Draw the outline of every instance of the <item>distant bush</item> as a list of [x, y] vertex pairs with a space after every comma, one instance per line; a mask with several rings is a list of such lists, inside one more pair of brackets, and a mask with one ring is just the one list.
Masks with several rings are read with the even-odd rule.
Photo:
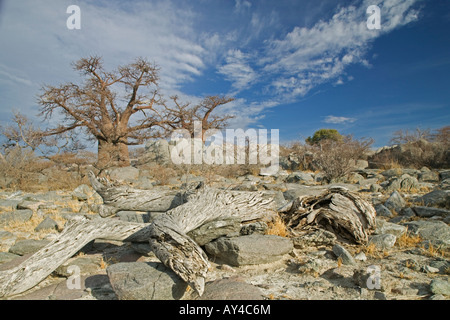
[[417, 129], [414, 131], [402, 130], [395, 132], [391, 140], [392, 146], [381, 150], [371, 157], [369, 162], [371, 167], [388, 169], [390, 166], [397, 167], [405, 167], [421, 169], [424, 166], [437, 169], [442, 168], [450, 168], [450, 125], [434, 131]]
[[[291, 143], [290, 147], [284, 147], [283, 155], [296, 164], [298, 170], [322, 171], [325, 176], [325, 180], [329, 182], [332, 180], [346, 176], [354, 167], [355, 161], [367, 158], [366, 154], [370, 147], [373, 143], [373, 139], [355, 139], [351, 136], [343, 136], [338, 133], [336, 134], [331, 133], [331, 138], [325, 138], [326, 134], [322, 133], [317, 133], [321, 130], [317, 131], [316, 139], [312, 138], [306, 139], [307, 143], [302, 145], [300, 142]], [[310, 141], [316, 141], [313, 143]]]
[[321, 141], [328, 140], [337, 141], [341, 141], [343, 140], [343, 136], [335, 129], [321, 129], [317, 131], [316, 131], [312, 137], [308, 137], [305, 141], [310, 145], [314, 145], [320, 143]]

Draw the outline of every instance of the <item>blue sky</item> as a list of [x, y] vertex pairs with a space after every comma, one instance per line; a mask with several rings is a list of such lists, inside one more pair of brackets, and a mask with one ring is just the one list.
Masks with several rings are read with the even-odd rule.
[[[233, 128], [256, 128], [279, 129], [281, 142], [302, 140], [321, 128], [334, 128], [345, 134], [375, 138], [375, 147], [388, 144], [393, 132], [400, 129], [428, 128], [435, 129], [450, 124], [450, 0], [361, 0], [347, 1], [325, 0], [208, 0], [186, 1], [178, 0], [148, 1], [4, 0], [0, 8], [0, 124], [5, 124], [15, 109], [35, 119], [39, 110], [35, 99], [42, 85], [78, 81], [78, 76], [71, 68], [71, 63], [81, 57], [94, 54], [103, 56], [105, 64], [110, 69], [141, 56], [157, 63], [161, 69], [160, 88], [168, 96], [174, 94], [194, 103], [206, 95], [226, 94], [237, 99], [222, 108], [221, 112], [236, 114], [236, 118], [229, 125]], [[81, 30], [67, 30], [67, 7], [74, 4], [81, 8]], [[371, 4], [380, 6], [381, 30], [368, 30], [366, 23], [368, 16], [366, 10]]]

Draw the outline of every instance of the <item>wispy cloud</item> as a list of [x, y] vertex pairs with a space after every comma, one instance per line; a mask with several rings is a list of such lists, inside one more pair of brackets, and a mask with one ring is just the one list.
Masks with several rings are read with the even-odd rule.
[[256, 79], [257, 74], [250, 65], [249, 62], [250, 59], [248, 55], [243, 53], [239, 50], [233, 49], [235, 50], [229, 50], [226, 57], [226, 63], [218, 68], [218, 72], [223, 75], [224, 75], [226, 80], [232, 81], [233, 94], [237, 94], [237, 93], [250, 87]]
[[328, 115], [324, 120], [325, 123], [332, 124], [339, 124], [352, 123], [356, 121], [357, 120], [356, 118], [342, 117], [337, 117], [332, 115]]

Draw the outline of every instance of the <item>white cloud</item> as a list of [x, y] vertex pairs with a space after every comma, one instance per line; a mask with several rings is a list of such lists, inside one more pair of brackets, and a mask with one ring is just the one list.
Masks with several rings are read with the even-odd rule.
[[365, 0], [357, 6], [341, 7], [329, 20], [321, 20], [309, 28], [305, 27], [296, 27], [282, 38], [270, 41], [263, 60], [265, 65], [264, 71], [272, 75], [273, 80], [268, 86], [273, 88], [275, 93], [290, 99], [307, 94], [313, 88], [337, 78], [343, 74], [345, 69], [349, 65], [358, 63], [367, 67], [371, 66], [369, 61], [365, 59], [365, 55], [372, 41], [381, 35], [417, 19], [417, 12], [410, 7], [418, 0], [402, 0], [376, 1], [382, 8], [382, 30], [369, 30], [366, 25], [367, 18], [366, 9], [369, 5], [374, 4], [374, 0]]
[[239, 13], [244, 11], [250, 8], [251, 8], [252, 5], [251, 2], [250, 2], [246, 0], [235, 0], [235, 11]]
[[354, 123], [357, 119], [353, 118], [343, 117], [338, 117], [331, 115], [330, 115], [326, 117], [324, 121], [325, 123], [334, 124]]
[[225, 59], [226, 63], [218, 68], [218, 72], [223, 75], [224, 75], [226, 79], [232, 82], [233, 93], [236, 94], [241, 91], [246, 89], [254, 83], [257, 78], [257, 74], [249, 64], [250, 58], [247, 54], [245, 54], [238, 49], [229, 50]]

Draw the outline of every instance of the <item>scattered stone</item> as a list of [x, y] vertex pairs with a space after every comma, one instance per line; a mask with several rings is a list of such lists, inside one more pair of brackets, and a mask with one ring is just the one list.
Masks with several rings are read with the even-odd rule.
[[205, 248], [208, 253], [219, 258], [228, 264], [234, 266], [251, 265], [273, 262], [282, 258], [282, 256], [292, 251], [293, 247], [292, 241], [286, 238], [273, 235], [266, 235], [252, 234], [252, 235], [230, 238], [222, 237], [205, 245]]
[[425, 206], [440, 207], [450, 207], [450, 190], [435, 190], [415, 199], [414, 202], [421, 204]]
[[59, 230], [59, 228], [58, 224], [54, 220], [47, 216], [39, 225], [35, 227], [34, 231], [39, 232], [39, 231], [48, 230]]
[[35, 213], [38, 209], [40, 205], [44, 204], [43, 202], [39, 201], [32, 201], [24, 200], [17, 204], [17, 209], [24, 210], [26, 209], [31, 210]]
[[407, 227], [394, 223], [388, 222], [382, 219], [377, 218], [376, 221], [376, 229], [375, 229], [373, 234], [379, 234], [377, 235], [386, 234], [391, 234], [397, 237], [399, 237], [403, 235], [407, 231]]
[[261, 234], [265, 234], [268, 228], [268, 224], [263, 221], [257, 221], [257, 222], [245, 224], [241, 226], [241, 228], [239, 232], [240, 235]]
[[389, 249], [393, 247], [395, 243], [397, 238], [395, 235], [391, 234], [381, 234], [379, 235], [375, 235], [369, 236], [369, 243], [374, 243], [377, 248], [382, 250]]
[[393, 216], [392, 212], [386, 207], [382, 204], [378, 204], [373, 208], [375, 208], [377, 216], [388, 217], [388, 218], [392, 218]]
[[335, 244], [332, 249], [333, 253], [335, 254], [337, 258], [341, 258], [344, 265], [354, 265], [358, 264], [356, 262], [350, 253], [342, 246], [338, 244]]
[[17, 236], [10, 232], [6, 231], [0, 230], [0, 244], [3, 246], [11, 246], [16, 242], [17, 238]]
[[122, 181], [129, 182], [133, 182], [137, 180], [139, 176], [139, 169], [130, 166], [128, 167], [120, 167], [114, 168], [109, 170], [109, 175], [112, 180]]
[[296, 171], [287, 176], [285, 181], [289, 183], [300, 183], [307, 184], [314, 183], [314, 179], [311, 173]]
[[151, 262], [147, 263], [141, 262], [117, 263], [107, 267], [107, 272], [111, 285], [119, 300], [177, 300], [183, 297], [188, 285], [172, 271], [160, 263]]
[[414, 206], [416, 207], [412, 207], [412, 209], [417, 215], [417, 216], [430, 218], [429, 217], [437, 216], [446, 217], [450, 215], [450, 210], [448, 210], [440, 208], [429, 207], [421, 206]]
[[30, 220], [33, 214], [33, 211], [29, 209], [23, 209], [21, 210], [17, 210], [0, 214], [0, 224], [4, 224], [9, 223], [13, 221], [16, 221], [25, 222]]
[[386, 202], [384, 204], [385, 207], [391, 210], [396, 210], [394, 211], [399, 212], [406, 204], [405, 200], [403, 198], [398, 192], [399, 191], [394, 191], [390, 196]]
[[14, 259], [19, 257], [20, 256], [9, 252], [0, 252], [0, 264], [8, 262], [13, 260]]
[[74, 274], [73, 265], [77, 267], [80, 275], [86, 275], [95, 273], [100, 270], [101, 262], [101, 258], [97, 256], [81, 256], [83, 257], [72, 258], [62, 265], [57, 268], [54, 272], [59, 276], [68, 277]]
[[82, 201], [87, 201], [89, 197], [93, 192], [93, 191], [88, 185], [84, 184], [81, 185], [74, 189], [71, 195], [72, 197], [72, 199]]
[[312, 246], [328, 245], [332, 245], [336, 242], [336, 237], [334, 233], [322, 229], [318, 229], [308, 234], [293, 238], [294, 247], [302, 249]]
[[408, 227], [408, 231], [416, 235], [420, 235], [420, 237], [426, 240], [429, 240], [441, 242], [446, 245], [450, 247], [450, 227], [445, 223], [441, 221], [434, 221], [421, 220], [417, 221], [412, 221], [403, 223], [403, 225]]
[[29, 253], [33, 253], [39, 250], [51, 242], [47, 240], [40, 240], [28, 239], [26, 240], [22, 240], [16, 241], [16, 242], [9, 250], [10, 253], [16, 254], [22, 256]]
[[204, 224], [198, 228], [189, 232], [188, 234], [198, 245], [202, 246], [214, 240], [224, 236], [238, 235], [241, 229], [240, 219], [234, 218], [230, 218], [222, 220], [215, 220]]
[[364, 252], [361, 252], [357, 254], [354, 258], [354, 259], [359, 261], [363, 261], [363, 262], [367, 260], [367, 258]]
[[430, 289], [433, 294], [440, 294], [445, 296], [449, 296], [450, 294], [450, 282], [445, 280], [437, 279], [435, 279], [431, 281], [430, 285]]
[[418, 180], [421, 182], [429, 182], [438, 183], [439, 181], [439, 175], [437, 172], [431, 171], [428, 168], [428, 171], [421, 172], [418, 177]]
[[221, 279], [206, 283], [204, 292], [202, 296], [197, 298], [197, 300], [263, 300], [263, 295], [260, 289], [253, 285], [249, 284], [245, 282], [241, 279], [237, 277]]

